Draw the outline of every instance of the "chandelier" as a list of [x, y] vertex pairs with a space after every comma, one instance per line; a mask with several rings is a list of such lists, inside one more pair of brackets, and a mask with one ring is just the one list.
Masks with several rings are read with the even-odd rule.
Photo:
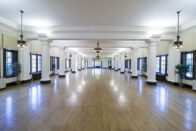
[[70, 51], [69, 57], [71, 60], [72, 56], [71, 52]]
[[22, 48], [26, 45], [26, 41], [24, 40], [23, 39], [23, 27], [22, 29], [23, 25], [23, 15], [24, 11], [22, 10], [20, 10], [21, 16], [21, 28], [20, 32], [21, 32], [20, 36], [20, 40], [17, 41], [17, 46], [21, 48]]
[[97, 59], [100, 59], [100, 57], [98, 53], [96, 56]]
[[99, 41], [97, 42], [97, 46], [98, 47], [94, 48], [94, 50], [96, 53], [100, 53], [102, 50], [103, 49], [99, 47]]
[[179, 25], [180, 27], [179, 22], [179, 18], [181, 11], [178, 11], [177, 14], [177, 40], [174, 42], [173, 47], [177, 49], [179, 49], [183, 47], [183, 43], [184, 42], [180, 41], [179, 28], [180, 28]]

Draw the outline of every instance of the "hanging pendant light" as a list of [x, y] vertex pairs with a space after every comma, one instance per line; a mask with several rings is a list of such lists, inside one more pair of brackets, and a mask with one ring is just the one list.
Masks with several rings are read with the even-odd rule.
[[177, 49], [179, 49], [183, 47], [183, 42], [181, 41], [180, 40], [179, 28], [180, 28], [179, 22], [179, 18], [181, 11], [178, 11], [177, 14], [177, 41], [174, 42], [173, 47]]
[[71, 52], [70, 51], [69, 57], [71, 60], [72, 56]]
[[96, 59], [100, 59], [100, 57], [99, 53], [97, 53], [96, 58]]
[[98, 47], [94, 48], [95, 52], [101, 52], [102, 50], [103, 49], [99, 47], [99, 41], [97, 42], [97, 46]]
[[23, 40], [23, 15], [24, 11], [22, 10], [20, 10], [21, 16], [21, 28], [20, 32], [21, 32], [20, 36], [20, 40], [17, 41], [17, 46], [20, 48], [24, 48], [22, 47], [26, 46], [26, 42], [27, 41]]

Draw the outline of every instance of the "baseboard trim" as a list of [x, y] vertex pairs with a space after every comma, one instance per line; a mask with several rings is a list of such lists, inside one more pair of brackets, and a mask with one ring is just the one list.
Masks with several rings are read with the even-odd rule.
[[58, 74], [59, 78], [62, 78], [66, 76], [64, 75], [59, 75]]
[[156, 82], [146, 81], [146, 84], [151, 85], [156, 85], [158, 83]]
[[6, 87], [9, 86], [17, 85], [17, 82], [9, 82], [11, 83], [6, 83]]
[[138, 76], [131, 76], [131, 78], [138, 78]]
[[51, 80], [44, 80], [42, 81], [41, 79], [40, 83], [43, 84], [47, 84], [51, 83]]
[[20, 84], [23, 84], [28, 83], [32, 81], [32, 79], [26, 79], [28, 80], [24, 80], [20, 81]]
[[167, 81], [167, 83], [175, 86], [179, 86], [179, 84], [177, 82]]

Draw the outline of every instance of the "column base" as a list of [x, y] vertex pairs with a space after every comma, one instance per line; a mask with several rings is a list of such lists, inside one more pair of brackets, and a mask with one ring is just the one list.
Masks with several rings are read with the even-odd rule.
[[138, 78], [138, 76], [131, 76], [131, 78]]
[[62, 78], [66, 76], [64, 75], [59, 75], [58, 74], [59, 78]]
[[41, 85], [42, 84], [46, 84], [51, 83], [51, 80], [40, 80]]
[[71, 73], [76, 73], [76, 71], [71, 71]]
[[28, 80], [24, 80], [20, 81], [20, 84], [24, 84], [32, 81], [32, 79], [26, 79]]
[[156, 85], [157, 83], [158, 82], [146, 81], [146, 84], [151, 85]]
[[124, 74], [126, 72], [120, 72], [120, 74]]

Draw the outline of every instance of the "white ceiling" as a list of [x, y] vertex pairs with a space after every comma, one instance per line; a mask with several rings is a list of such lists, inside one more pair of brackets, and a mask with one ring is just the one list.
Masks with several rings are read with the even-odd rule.
[[162, 26], [175, 26], [176, 22], [176, 11], [180, 9], [184, 9], [181, 17], [182, 19], [182, 23], [186, 23], [196, 19], [196, 0], [0, 0], [0, 16], [4, 18], [19, 24], [19, 9], [23, 9], [25, 12], [25, 25], [42, 26], [56, 25], [73, 26]]
[[[131, 48], [134, 47], [144, 47], [144, 48], [148, 46], [148, 44], [143, 41], [136, 41], [118, 40], [99, 40], [100, 46], [103, 50], [100, 56], [103, 57], [111, 57], [115, 54], [125, 52], [123, 53], [131, 52]], [[95, 40], [54, 40], [51, 44], [52, 47], [65, 47], [69, 50], [67, 51], [72, 51], [77, 52], [86, 57], [95, 57], [96, 55], [94, 49], [97, 45], [97, 41]]]
[[[100, 39], [100, 44], [104, 51], [101, 55], [105, 57], [110, 56], [120, 51], [124, 51], [133, 47], [146, 47], [147, 45], [143, 41], [137, 41], [139, 40], [144, 40], [149, 37], [148, 33], [149, 29], [158, 28], [158, 32], [164, 28], [170, 33], [171, 30], [175, 31], [176, 19], [176, 10], [184, 9], [181, 15], [181, 24], [186, 24], [196, 20], [196, 0], [0, 0], [0, 21], [3, 19], [10, 21], [18, 25], [20, 22], [20, 17], [19, 10], [21, 9], [25, 11], [24, 20], [25, 29], [31, 32], [33, 30], [37, 33], [43, 33], [52, 32], [49, 37], [51, 39], [55, 39], [51, 46], [63, 46], [76, 51], [86, 56], [90, 56], [94, 55], [93, 49], [96, 45], [96, 41]], [[167, 39], [172, 36], [167, 34], [161, 38]], [[150, 34], [157, 33], [157, 30], [152, 29]], [[145, 32], [137, 32], [141, 30]], [[31, 38], [31, 34], [30, 32], [29, 38]], [[32, 36], [37, 38], [37, 35]], [[124, 40], [122, 42], [118, 39]]]

